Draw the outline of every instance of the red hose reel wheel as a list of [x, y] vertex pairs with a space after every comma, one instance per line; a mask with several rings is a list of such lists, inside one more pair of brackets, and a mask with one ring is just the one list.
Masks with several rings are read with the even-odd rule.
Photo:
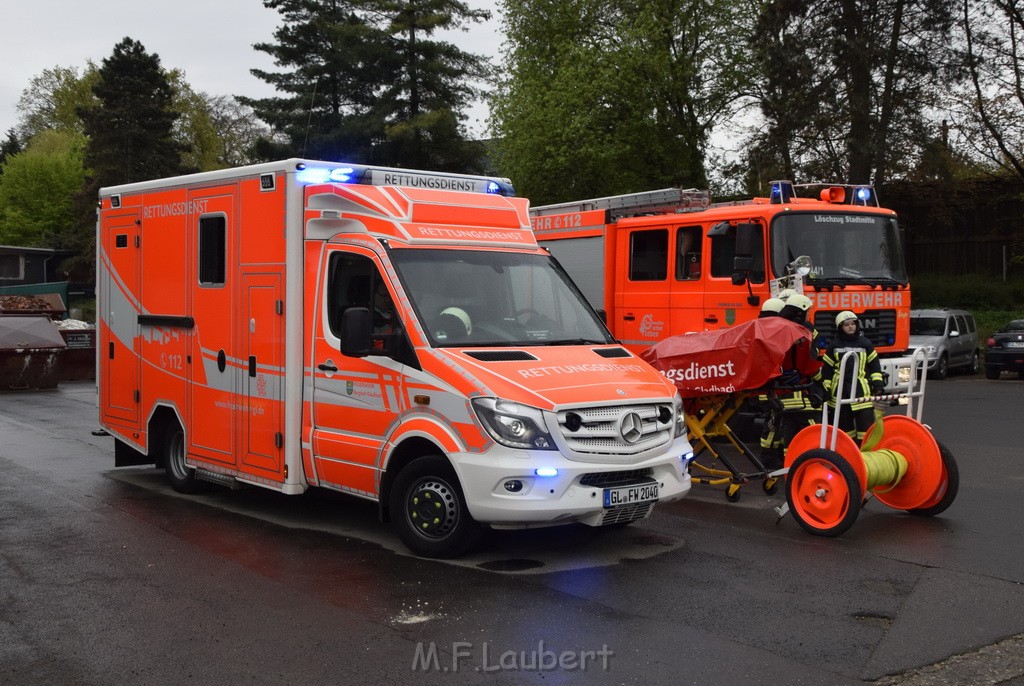
[[[824, 448], [839, 454], [850, 464], [856, 474], [862, 495], [866, 492], [868, 479], [867, 469], [856, 441], [843, 431], [837, 429], [830, 424], [825, 426]], [[804, 428], [793, 438], [787, 447], [784, 459], [784, 466], [790, 468], [797, 458], [804, 453], [821, 447], [822, 425], [815, 424]], [[832, 449], [833, 434], [837, 442]]]
[[[880, 440], [872, 446], [872, 450], [892, 450], [902, 455], [907, 461], [907, 472], [894, 487], [878, 485], [873, 493], [878, 500], [894, 509], [911, 510], [926, 507], [938, 501], [942, 497], [949, 478], [939, 446], [929, 430], [922, 424], [911, 418], [900, 415], [890, 415], [883, 418], [882, 423], [883, 434]], [[873, 429], [865, 438], [865, 444], [871, 445]]]
[[839, 453], [826, 449], [814, 448], [798, 455], [789, 467], [786, 484], [786, 497], [790, 510], [801, 527], [811, 534], [829, 537], [841, 535], [852, 526], [860, 512], [863, 492], [860, 485], [858, 476], [850, 462]]

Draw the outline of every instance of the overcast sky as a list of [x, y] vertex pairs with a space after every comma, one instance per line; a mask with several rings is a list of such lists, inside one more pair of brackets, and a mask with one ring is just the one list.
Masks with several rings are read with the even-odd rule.
[[[46, 69], [61, 66], [82, 69], [89, 59], [98, 65], [126, 35], [141, 42], [149, 53], [158, 53], [164, 69], [180, 68], [193, 89], [215, 95], [240, 95], [261, 97], [273, 94], [273, 90], [248, 72], [252, 68], [276, 70], [269, 56], [252, 48], [253, 43], [272, 41], [280, 14], [263, 6], [261, 0], [131, 0], [0, 0], [0, 16], [4, 37], [0, 41], [0, 136], [18, 123], [17, 102], [32, 78]], [[496, 60], [501, 42], [499, 19], [494, 11], [495, 0], [468, 0], [470, 7], [492, 9], [492, 20], [472, 26], [469, 33], [457, 32], [444, 37], [461, 48]], [[481, 133], [488, 110], [480, 104], [468, 112], [472, 131]]]

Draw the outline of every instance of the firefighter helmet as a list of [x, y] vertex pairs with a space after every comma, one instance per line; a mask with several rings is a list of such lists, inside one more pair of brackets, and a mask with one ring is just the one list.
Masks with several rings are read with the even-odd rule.
[[789, 298], [798, 293], [794, 289], [786, 288], [779, 292], [776, 297], [784, 302], [788, 302]]
[[857, 321], [858, 317], [853, 311], [846, 310], [837, 314], [835, 321], [837, 328], [842, 326], [842, 324], [850, 320]]
[[794, 306], [806, 313], [812, 306], [812, 300], [803, 294], [795, 293], [784, 302], [788, 306]]
[[472, 324], [469, 315], [461, 308], [452, 306], [445, 309], [440, 313], [442, 318], [448, 317], [459, 321], [464, 327], [467, 336], [472, 334]]
[[762, 316], [769, 316], [777, 314], [781, 311], [785, 304], [785, 302], [778, 298], [768, 298], [763, 304], [760, 311]]

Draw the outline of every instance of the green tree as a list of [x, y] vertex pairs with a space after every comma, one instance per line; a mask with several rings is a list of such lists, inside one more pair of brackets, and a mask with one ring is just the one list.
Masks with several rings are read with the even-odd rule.
[[83, 123], [78, 113], [80, 109], [93, 106], [96, 102], [93, 89], [99, 77], [98, 69], [90, 60], [80, 74], [77, 68], [56, 66], [45, 70], [31, 79], [29, 86], [24, 89], [16, 107], [19, 113], [19, 133], [23, 141], [27, 141], [39, 133], [49, 130], [66, 130], [84, 132]]
[[93, 279], [95, 244], [95, 204], [101, 187], [177, 175], [183, 171], [182, 156], [189, 149], [173, 137], [175, 124], [180, 116], [174, 107], [174, 91], [157, 55], [148, 53], [141, 43], [127, 36], [114, 47], [112, 54], [103, 60], [94, 89], [96, 105], [78, 110], [87, 139], [84, 157], [87, 178], [75, 200], [77, 220], [73, 234], [67, 238], [68, 247], [79, 250], [79, 256], [65, 263], [75, 279]]
[[[188, 150], [174, 138], [174, 126], [180, 115], [174, 108], [174, 91], [157, 55], [148, 53], [140, 42], [127, 37], [115, 46], [111, 56], [104, 59], [93, 91], [97, 99], [96, 105], [78, 111], [89, 139], [85, 155], [85, 163], [96, 191], [99, 187], [175, 175], [182, 171], [181, 155]], [[95, 195], [89, 201], [95, 202]]]
[[490, 18], [490, 12], [472, 9], [458, 0], [380, 0], [379, 7], [388, 22], [386, 30], [397, 46], [399, 60], [396, 79], [385, 87], [377, 100], [376, 110], [385, 116], [385, 141], [375, 155], [382, 163], [452, 171], [478, 171], [484, 151], [482, 144], [467, 141], [461, 125], [464, 117], [461, 113], [473, 99], [483, 95], [473, 84], [486, 82], [491, 69], [484, 59], [443, 41], [429, 40], [434, 31], [462, 28], [469, 22], [477, 22]]
[[809, 0], [769, 0], [762, 9], [751, 45], [763, 70], [757, 95], [766, 124], [749, 147], [773, 152], [777, 167], [787, 176], [816, 180], [884, 183], [892, 175], [903, 175], [915, 164], [922, 148], [937, 135], [929, 115], [940, 102], [943, 72], [953, 59], [949, 38], [953, 20], [954, 0], [842, 0], [837, 4], [814, 3]]
[[57, 248], [74, 248], [73, 228], [76, 224], [76, 215], [72, 200], [82, 187], [85, 177], [83, 162], [85, 139], [83, 134], [72, 131], [56, 131], [48, 130], [36, 135], [24, 151], [9, 156], [0, 166], [3, 172], [0, 178], [0, 244]]
[[965, 86], [954, 92], [953, 113], [959, 145], [974, 157], [1006, 173], [1024, 177], [1024, 45], [1024, 8], [1019, 0], [963, 0], [960, 6], [961, 40], [966, 68]]
[[11, 157], [22, 151], [22, 146], [17, 136], [15, 129], [12, 128], [7, 131], [7, 136], [0, 144], [0, 174], [2, 174], [2, 165]]
[[505, 27], [509, 42], [503, 61], [508, 69], [493, 103], [492, 116], [500, 140], [496, 143], [499, 169], [514, 180], [518, 189], [538, 203], [650, 189], [664, 185], [707, 186], [707, 142], [717, 124], [726, 120], [740, 106], [750, 71], [742, 37], [749, 29], [749, 11], [733, 0], [656, 0], [642, 4], [617, 0], [504, 0]]
[[360, 162], [370, 159], [372, 141], [383, 136], [383, 118], [373, 116], [372, 110], [382, 83], [395, 81], [397, 75], [396, 44], [387, 32], [373, 25], [360, 14], [361, 0], [264, 0], [265, 6], [281, 13], [282, 23], [274, 33], [275, 43], [257, 43], [254, 48], [271, 56], [284, 71], [275, 72], [253, 69], [252, 74], [273, 86], [281, 96], [258, 99], [239, 97], [239, 102], [252, 108], [258, 117], [269, 125], [277, 138], [261, 141], [257, 154], [264, 159], [293, 156]]
[[259, 43], [253, 47], [272, 56], [282, 72], [251, 70], [254, 75], [275, 87], [282, 95], [259, 99], [239, 97], [240, 103], [252, 107], [258, 117], [270, 126], [275, 138], [261, 142], [257, 154], [264, 159], [289, 155], [401, 166], [420, 166], [446, 170], [464, 170], [480, 158], [483, 148], [466, 143], [461, 124], [463, 107], [478, 93], [471, 84], [487, 75], [484, 60], [443, 42], [428, 40], [436, 30], [456, 28], [489, 15], [455, 0], [264, 0], [264, 5], [281, 13], [282, 25], [274, 32], [275, 43]]

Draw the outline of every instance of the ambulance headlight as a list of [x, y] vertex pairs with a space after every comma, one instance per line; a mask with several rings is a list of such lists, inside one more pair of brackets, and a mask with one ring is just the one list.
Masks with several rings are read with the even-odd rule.
[[675, 412], [675, 417], [674, 436], [677, 437], [684, 435], [686, 432], [686, 428], [685, 417], [681, 395], [677, 393], [674, 400]]
[[474, 398], [472, 404], [481, 423], [493, 439], [500, 444], [511, 448], [542, 450], [557, 450], [556, 446], [549, 433], [543, 428], [545, 424], [541, 410], [513, 402], [490, 398]]

